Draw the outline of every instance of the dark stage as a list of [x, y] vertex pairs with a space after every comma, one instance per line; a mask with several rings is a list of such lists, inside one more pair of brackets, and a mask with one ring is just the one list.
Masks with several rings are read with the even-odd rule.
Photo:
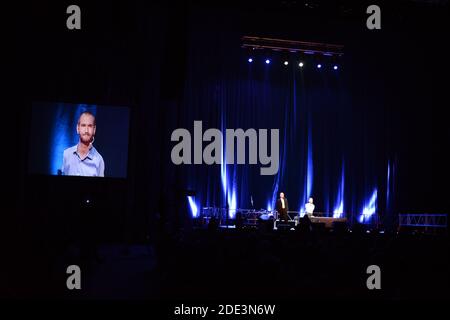
[[[408, 1], [376, 3], [343, 1], [286, 1], [240, 2], [176, 1], [171, 3], [138, 1], [118, 3], [83, 1], [76, 3], [44, 1], [31, 5], [28, 24], [17, 24], [16, 50], [18, 98], [27, 97], [26, 105], [19, 109], [19, 126], [12, 131], [18, 140], [11, 154], [20, 156], [13, 169], [16, 192], [5, 205], [6, 281], [2, 281], [0, 297], [7, 299], [107, 300], [112, 299], [207, 303], [211, 301], [292, 301], [350, 299], [370, 301], [414, 299], [434, 300], [449, 299], [448, 195], [447, 180], [449, 128], [445, 110], [448, 104], [448, 55], [446, 49], [449, 1]], [[30, 87], [23, 85], [20, 75], [25, 74]]]

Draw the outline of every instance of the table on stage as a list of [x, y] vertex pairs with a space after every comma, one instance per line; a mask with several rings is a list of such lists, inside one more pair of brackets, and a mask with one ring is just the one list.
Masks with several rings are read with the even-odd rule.
[[332, 227], [334, 222], [347, 222], [347, 219], [345, 218], [324, 217], [317, 216], [311, 216], [310, 219], [312, 223], [324, 223], [326, 228], [330, 228]]

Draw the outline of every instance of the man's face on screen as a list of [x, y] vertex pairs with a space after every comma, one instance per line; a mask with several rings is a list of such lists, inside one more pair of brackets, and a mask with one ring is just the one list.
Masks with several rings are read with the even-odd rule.
[[80, 137], [81, 142], [82, 142], [86, 144], [91, 142], [93, 137], [95, 134], [96, 127], [95, 124], [95, 118], [91, 115], [87, 114], [83, 114], [80, 118], [77, 126], [77, 130]]

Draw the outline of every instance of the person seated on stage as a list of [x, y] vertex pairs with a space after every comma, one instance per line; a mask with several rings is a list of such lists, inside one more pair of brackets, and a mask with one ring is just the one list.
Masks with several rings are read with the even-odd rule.
[[315, 205], [313, 203], [313, 199], [311, 196], [308, 201], [305, 205], [305, 212], [309, 217], [313, 216], [314, 208], [315, 210]]
[[276, 205], [276, 211], [277, 211], [279, 215], [279, 219], [282, 220], [287, 221], [288, 219], [288, 202], [283, 192], [280, 193], [280, 198], [277, 200]]

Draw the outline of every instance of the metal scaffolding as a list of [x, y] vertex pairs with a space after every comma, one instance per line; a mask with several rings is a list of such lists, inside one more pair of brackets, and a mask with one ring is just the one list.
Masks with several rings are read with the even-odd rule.
[[447, 214], [431, 214], [423, 213], [421, 214], [399, 214], [399, 227], [414, 227], [435, 228], [442, 228], [447, 229]]

